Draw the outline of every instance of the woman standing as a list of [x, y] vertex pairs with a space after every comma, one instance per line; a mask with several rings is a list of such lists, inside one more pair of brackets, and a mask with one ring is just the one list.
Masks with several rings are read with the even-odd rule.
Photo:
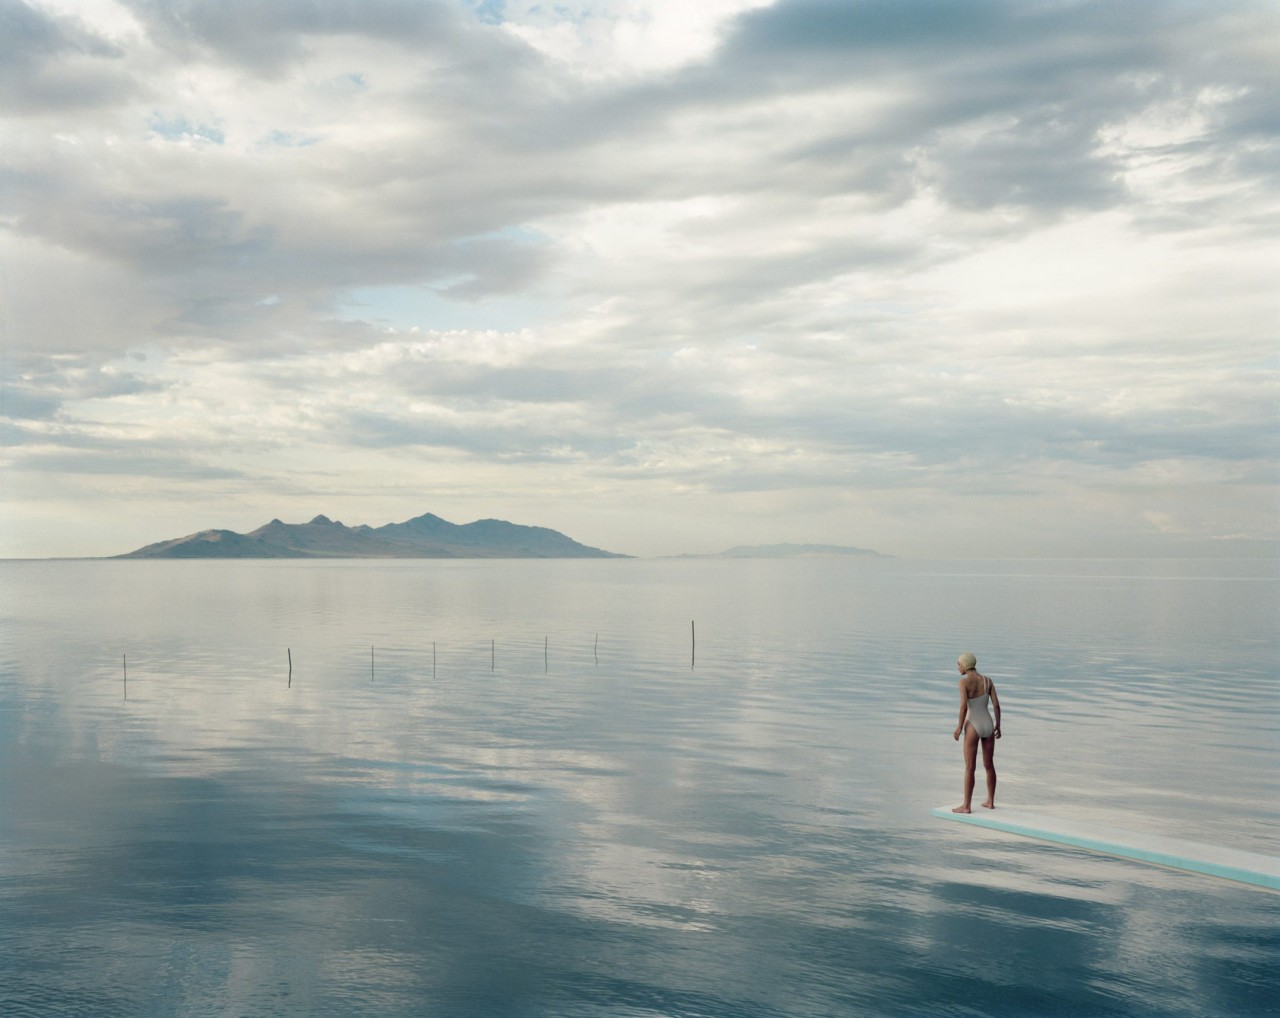
[[[1000, 723], [1001, 711], [999, 700], [991, 680], [976, 671], [976, 656], [971, 653], [964, 653], [956, 660], [961, 677], [959, 684], [961, 702], [958, 722], [952, 737], [958, 741], [964, 735], [963, 755], [965, 764], [963, 805], [953, 808], [954, 813], [971, 813], [971, 801], [975, 783], [977, 744], [981, 743], [986, 774], [987, 798], [981, 806], [993, 810], [997, 778], [994, 762], [995, 740], [1001, 737]], [[994, 721], [987, 705], [994, 707]]]

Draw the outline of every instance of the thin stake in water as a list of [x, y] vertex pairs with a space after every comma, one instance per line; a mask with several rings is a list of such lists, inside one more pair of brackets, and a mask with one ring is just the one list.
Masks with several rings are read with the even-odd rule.
[[288, 662], [288, 688], [291, 688], [292, 669], [291, 648], [287, 648]]
[[691, 619], [691, 670], [693, 670], [696, 665], [696, 634], [695, 621]]

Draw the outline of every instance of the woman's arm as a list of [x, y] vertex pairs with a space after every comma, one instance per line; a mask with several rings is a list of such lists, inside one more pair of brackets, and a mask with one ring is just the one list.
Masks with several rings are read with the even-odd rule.
[[959, 682], [960, 700], [960, 706], [958, 722], [953, 734], [953, 739], [958, 741], [963, 731], [967, 717], [968, 703], [967, 691], [963, 680]]
[[990, 700], [994, 710], [994, 735], [997, 739], [1001, 737], [1001, 709], [998, 697], [993, 683], [989, 682]]

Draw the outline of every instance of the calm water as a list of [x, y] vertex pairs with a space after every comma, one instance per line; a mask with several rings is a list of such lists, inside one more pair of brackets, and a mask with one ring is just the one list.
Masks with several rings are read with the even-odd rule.
[[383, 562], [0, 562], [0, 1015], [806, 1016], [831, 1015], [1242, 1015], [1280, 1012], [1280, 895], [932, 820], [928, 808], [959, 800], [954, 657], [969, 648], [997, 684], [1005, 710], [1000, 802], [1274, 854], [1280, 852], [1280, 588], [1274, 562], [947, 563], [820, 561]]

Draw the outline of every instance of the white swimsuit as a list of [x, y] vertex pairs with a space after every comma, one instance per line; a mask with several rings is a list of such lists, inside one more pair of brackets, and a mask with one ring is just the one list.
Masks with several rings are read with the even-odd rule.
[[985, 739], [993, 734], [995, 725], [988, 708], [991, 684], [989, 678], [984, 677], [986, 681], [986, 692], [977, 697], [967, 699], [968, 723], [972, 725], [979, 736]]

